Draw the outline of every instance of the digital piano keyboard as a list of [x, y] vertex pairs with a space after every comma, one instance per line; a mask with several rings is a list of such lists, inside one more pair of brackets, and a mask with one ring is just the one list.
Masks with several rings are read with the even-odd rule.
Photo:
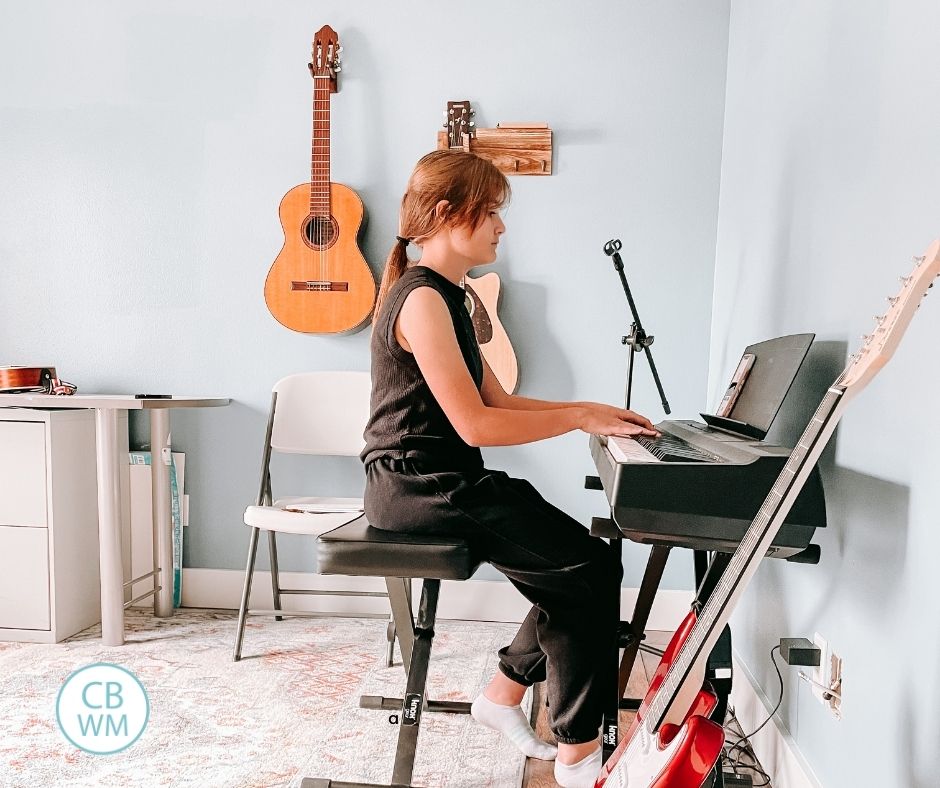
[[[616, 525], [625, 537], [637, 542], [728, 553], [734, 551], [774, 483], [790, 453], [788, 449], [718, 430], [697, 422], [676, 420], [656, 424], [663, 438], [642, 440], [590, 436], [591, 452]], [[826, 526], [825, 498], [818, 468], [814, 469], [768, 552], [768, 556], [812, 563], [818, 556], [818, 548], [810, 544], [816, 528]]]

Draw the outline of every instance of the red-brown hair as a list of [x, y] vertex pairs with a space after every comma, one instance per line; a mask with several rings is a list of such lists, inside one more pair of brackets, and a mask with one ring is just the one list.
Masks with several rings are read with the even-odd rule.
[[[422, 157], [414, 168], [401, 202], [399, 226], [399, 238], [419, 243], [435, 233], [444, 226], [468, 226], [475, 230], [493, 207], [503, 205], [510, 197], [510, 188], [507, 178], [493, 164], [471, 153], [460, 150], [437, 150]], [[374, 310], [377, 315], [389, 290], [403, 274], [408, 266], [405, 241], [397, 240], [388, 255]], [[442, 216], [436, 213], [435, 208], [442, 199], [449, 202]]]

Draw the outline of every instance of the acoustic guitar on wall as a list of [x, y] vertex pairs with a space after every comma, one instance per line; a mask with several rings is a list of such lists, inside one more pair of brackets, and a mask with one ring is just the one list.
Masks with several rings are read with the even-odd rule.
[[337, 88], [336, 75], [340, 68], [340, 48], [337, 33], [326, 24], [314, 36], [311, 61], [308, 65], [313, 78], [313, 107], [311, 181], [294, 187], [281, 200], [279, 213], [284, 235], [284, 244], [268, 273], [264, 289], [265, 302], [272, 315], [283, 325], [292, 330], [305, 333], [346, 333], [361, 327], [369, 320], [377, 294], [375, 278], [357, 244], [364, 213], [362, 202], [353, 189], [330, 181], [330, 99]]
[[[465, 277], [464, 284], [467, 305], [482, 354], [506, 393], [514, 393], [518, 386], [518, 367], [516, 357], [507, 333], [496, 315], [501, 283], [498, 275], [493, 271], [479, 277]], [[473, 112], [469, 101], [449, 101], [445, 114], [445, 126], [448, 136], [448, 148], [468, 150], [467, 140], [474, 134]]]

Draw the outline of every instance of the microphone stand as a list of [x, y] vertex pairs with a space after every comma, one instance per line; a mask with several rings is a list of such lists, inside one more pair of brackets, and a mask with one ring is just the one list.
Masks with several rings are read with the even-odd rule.
[[629, 410], [631, 405], [634, 364], [634, 354], [643, 351], [646, 355], [661, 401], [665, 414], [670, 414], [671, 410], [665, 395], [650, 349], [655, 337], [647, 334], [642, 326], [630, 288], [624, 273], [624, 266], [619, 251], [622, 247], [620, 239], [612, 239], [605, 244], [604, 249], [605, 254], [612, 257], [614, 266], [618, 274], [632, 314], [633, 322], [631, 326], [631, 333], [621, 339], [622, 344], [631, 346], [628, 362], [627, 383], [625, 399], [625, 407]]

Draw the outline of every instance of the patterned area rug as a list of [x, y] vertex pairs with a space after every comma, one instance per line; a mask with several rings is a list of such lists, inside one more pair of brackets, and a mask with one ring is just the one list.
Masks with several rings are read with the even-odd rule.
[[[241, 663], [231, 662], [235, 625], [234, 612], [181, 609], [171, 619], [156, 619], [146, 612], [127, 612], [127, 644], [116, 648], [102, 646], [98, 626], [58, 645], [0, 643], [0, 785], [21, 788], [40, 786], [188, 786], [237, 788], [298, 785], [303, 777], [389, 783], [398, 728], [388, 723], [388, 712], [358, 709], [360, 694], [401, 697], [406, 683], [400, 660], [391, 669], [384, 666], [386, 620], [377, 619], [249, 619]], [[111, 662], [134, 672], [148, 693], [152, 712], [145, 732], [130, 748], [114, 755], [92, 755], [73, 746], [58, 729], [55, 706], [59, 688], [73, 671], [95, 662]], [[428, 788], [519, 788], [524, 770], [524, 757], [497, 734], [475, 723], [468, 715], [429, 714], [423, 716], [413, 783]], [[444, 621], [436, 629], [428, 686], [429, 699], [471, 700], [496, 669], [495, 651], [511, 639], [515, 625]]]

